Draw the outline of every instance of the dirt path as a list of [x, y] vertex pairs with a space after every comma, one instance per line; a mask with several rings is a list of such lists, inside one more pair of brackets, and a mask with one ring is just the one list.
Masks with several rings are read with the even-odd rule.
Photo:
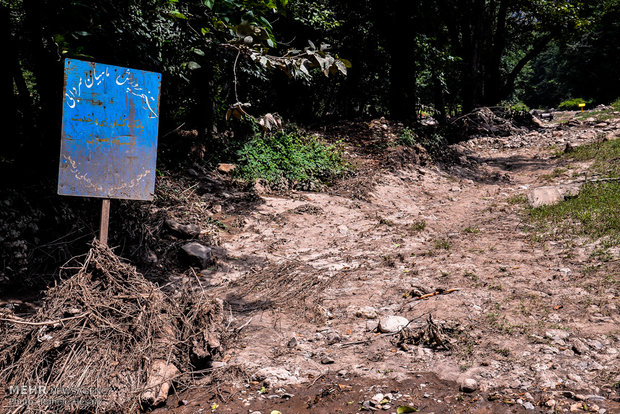
[[[245, 216], [221, 216], [238, 227], [223, 236], [217, 269], [202, 276], [202, 283], [227, 300], [232, 326], [241, 327], [238, 339], [215, 366], [222, 374], [240, 369], [250, 382], [232, 382], [215, 392], [193, 391], [178, 398], [189, 400], [178, 409], [173, 398], [167, 407], [176, 412], [208, 412], [217, 404], [215, 412], [314, 412], [358, 413], [375, 394], [392, 392], [393, 401], [368, 406], [394, 412], [399, 404], [413, 405], [423, 412], [560, 412], [565, 411], [620, 412], [619, 393], [616, 383], [620, 380], [620, 342], [619, 283], [604, 283], [605, 275], [584, 270], [596, 260], [590, 256], [595, 244], [583, 239], [536, 242], [523, 219], [524, 199], [529, 189], [554, 182], [570, 180], [570, 176], [553, 174], [565, 161], [552, 155], [569, 141], [574, 145], [594, 140], [604, 127], [584, 125], [567, 129], [550, 128], [518, 137], [476, 139], [455, 148], [461, 155], [459, 164], [444, 168], [430, 166], [378, 171], [367, 177], [369, 194], [355, 199], [342, 192], [297, 192], [286, 196], [264, 195], [259, 209]], [[403, 334], [377, 333], [379, 319], [398, 315], [410, 321]], [[415, 337], [429, 325], [430, 314], [440, 337], [416, 343]], [[417, 295], [458, 289], [417, 301]], [[619, 120], [614, 121], [604, 131], [619, 131]], [[459, 386], [476, 388], [470, 393], [459, 393]], [[570, 171], [580, 171], [586, 166], [573, 164]]]

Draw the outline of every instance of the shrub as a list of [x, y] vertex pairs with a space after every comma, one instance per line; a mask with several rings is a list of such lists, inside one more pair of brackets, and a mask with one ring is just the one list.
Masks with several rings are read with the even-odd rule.
[[594, 101], [590, 100], [587, 101], [581, 98], [573, 98], [575, 99], [570, 99], [563, 102], [559, 104], [558, 109], [563, 110], [579, 110], [580, 108], [579, 104], [586, 104], [586, 108], [587, 107]]
[[413, 146], [416, 142], [417, 137], [415, 133], [411, 128], [405, 127], [402, 131], [397, 141], [398, 145], [409, 146]]
[[327, 145], [314, 137], [302, 136], [295, 132], [276, 132], [278, 133], [264, 135], [256, 134], [253, 139], [246, 143], [238, 153], [239, 166], [237, 176], [247, 180], [264, 179], [270, 183], [278, 183], [288, 180], [300, 182], [323, 182], [343, 172], [346, 168], [341, 151], [336, 145]]
[[500, 105], [504, 106], [507, 109], [514, 112], [528, 112], [531, 110], [530, 109], [525, 103], [521, 101], [516, 101], [518, 102], [504, 102]]
[[612, 103], [611, 104], [611, 105], [615, 111], [620, 111], [620, 98], [618, 98]]

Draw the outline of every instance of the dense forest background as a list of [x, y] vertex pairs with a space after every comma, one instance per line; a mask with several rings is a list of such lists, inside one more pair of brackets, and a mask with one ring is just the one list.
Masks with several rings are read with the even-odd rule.
[[[160, 72], [163, 76], [161, 103], [159, 165], [170, 170], [189, 160], [206, 165], [237, 161], [240, 148], [257, 133], [258, 126], [277, 126], [282, 119], [287, 125], [316, 126], [340, 120], [370, 119], [383, 116], [415, 129], [422, 117], [433, 116], [441, 126], [449, 119], [482, 106], [502, 105], [517, 108], [557, 108], [564, 100], [581, 98], [590, 106], [609, 103], [620, 96], [620, 0], [424, 0], [418, 1], [278, 0], [0, 0], [0, 32], [6, 55], [0, 68], [0, 96], [5, 105], [0, 114], [3, 131], [0, 141], [0, 166], [4, 212], [0, 213], [3, 247], [12, 264], [18, 256], [27, 259], [41, 239], [52, 240], [39, 230], [78, 223], [74, 210], [55, 196], [59, 148], [64, 58], [73, 58]], [[45, 218], [35, 204], [57, 209]], [[190, 131], [191, 143], [180, 140], [180, 131]], [[23, 235], [30, 230], [33, 245], [23, 241]], [[25, 187], [38, 197], [23, 197]]]
[[611, 102], [620, 89], [617, 72], [620, 62], [620, 3], [616, 0], [468, 0], [380, 1], [282, 0], [104, 0], [93, 2], [70, 0], [4, 0], [0, 3], [1, 35], [6, 46], [4, 63], [0, 68], [1, 95], [7, 109], [2, 112], [5, 138], [1, 140], [1, 163], [11, 163], [22, 157], [40, 157], [44, 165], [55, 166], [61, 104], [63, 58], [70, 57], [163, 72], [161, 132], [165, 133], [183, 123], [185, 129], [196, 129], [214, 157], [218, 150], [212, 137], [232, 127], [226, 121], [227, 110], [235, 106], [254, 116], [276, 111], [284, 119], [301, 123], [324, 122], [329, 119], [382, 117], [414, 123], [422, 112], [434, 114], [438, 120], [484, 105], [523, 102], [531, 107], [555, 107], [565, 99], [581, 97], [592, 104]]

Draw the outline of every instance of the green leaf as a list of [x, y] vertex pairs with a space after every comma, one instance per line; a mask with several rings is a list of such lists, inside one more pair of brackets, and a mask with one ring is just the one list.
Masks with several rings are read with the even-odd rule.
[[209, 32], [210, 34], [210, 29], [205, 27], [204, 27], [202, 28], [201, 29], [201, 33], [204, 35], [208, 34]]
[[178, 11], [174, 10], [175, 11], [170, 11], [169, 14], [171, 16], [178, 19], [187, 20], [187, 17], [182, 13]]
[[418, 412], [419, 410], [413, 407], [404, 405], [405, 406], [399, 406], [397, 409], [397, 414], [401, 414]]
[[342, 62], [343, 62], [346, 68], [350, 68], [352, 67], [352, 63], [346, 59], [338, 59]]
[[345, 63], [340, 60], [336, 60], [335, 63], [335, 65], [338, 70], [341, 74], [346, 76], [347, 74], [347, 68]]
[[194, 48], [193, 51], [196, 55], [201, 56], [205, 56], [205, 55], [204, 51], [200, 50], [202, 49]]
[[189, 61], [187, 64], [188, 69], [192, 70], [196, 70], [201, 68], [201, 65], [194, 61]]
[[204, 5], [210, 9], [212, 9], [214, 5], [215, 1], [216, 0], [204, 0]]

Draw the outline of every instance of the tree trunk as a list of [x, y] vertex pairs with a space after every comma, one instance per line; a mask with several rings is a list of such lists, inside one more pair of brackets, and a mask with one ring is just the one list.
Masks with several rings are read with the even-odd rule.
[[18, 141], [15, 136], [17, 119], [16, 101], [14, 92], [13, 75], [14, 61], [16, 58], [10, 29], [11, 25], [9, 10], [6, 6], [0, 6], [0, 38], [5, 46], [5, 64], [0, 65], [0, 98], [5, 105], [0, 114], [0, 123], [3, 127], [3, 137], [0, 141], [0, 157], [12, 158], [14, 156]]
[[416, 100], [416, 74], [415, 49], [415, 25], [414, 19], [417, 3], [404, 0], [397, 0], [384, 21], [384, 30], [386, 34], [386, 47], [388, 51], [390, 67], [389, 76], [389, 111], [391, 119], [414, 123], [417, 119]]
[[[32, 55], [32, 68], [40, 98], [41, 111], [36, 123], [39, 133], [32, 136], [26, 137], [27, 144], [31, 150], [31, 155], [35, 154], [40, 158], [32, 160], [33, 164], [50, 170], [43, 173], [49, 176], [53, 176], [57, 168], [60, 146], [60, 138], [62, 86], [62, 72], [63, 68], [60, 56], [54, 55], [46, 46], [44, 39], [44, 22], [41, 14], [45, 9], [41, 2], [34, 0], [23, 0], [25, 15], [25, 29], [28, 40], [27, 44]], [[41, 174], [39, 170], [32, 173]]]

